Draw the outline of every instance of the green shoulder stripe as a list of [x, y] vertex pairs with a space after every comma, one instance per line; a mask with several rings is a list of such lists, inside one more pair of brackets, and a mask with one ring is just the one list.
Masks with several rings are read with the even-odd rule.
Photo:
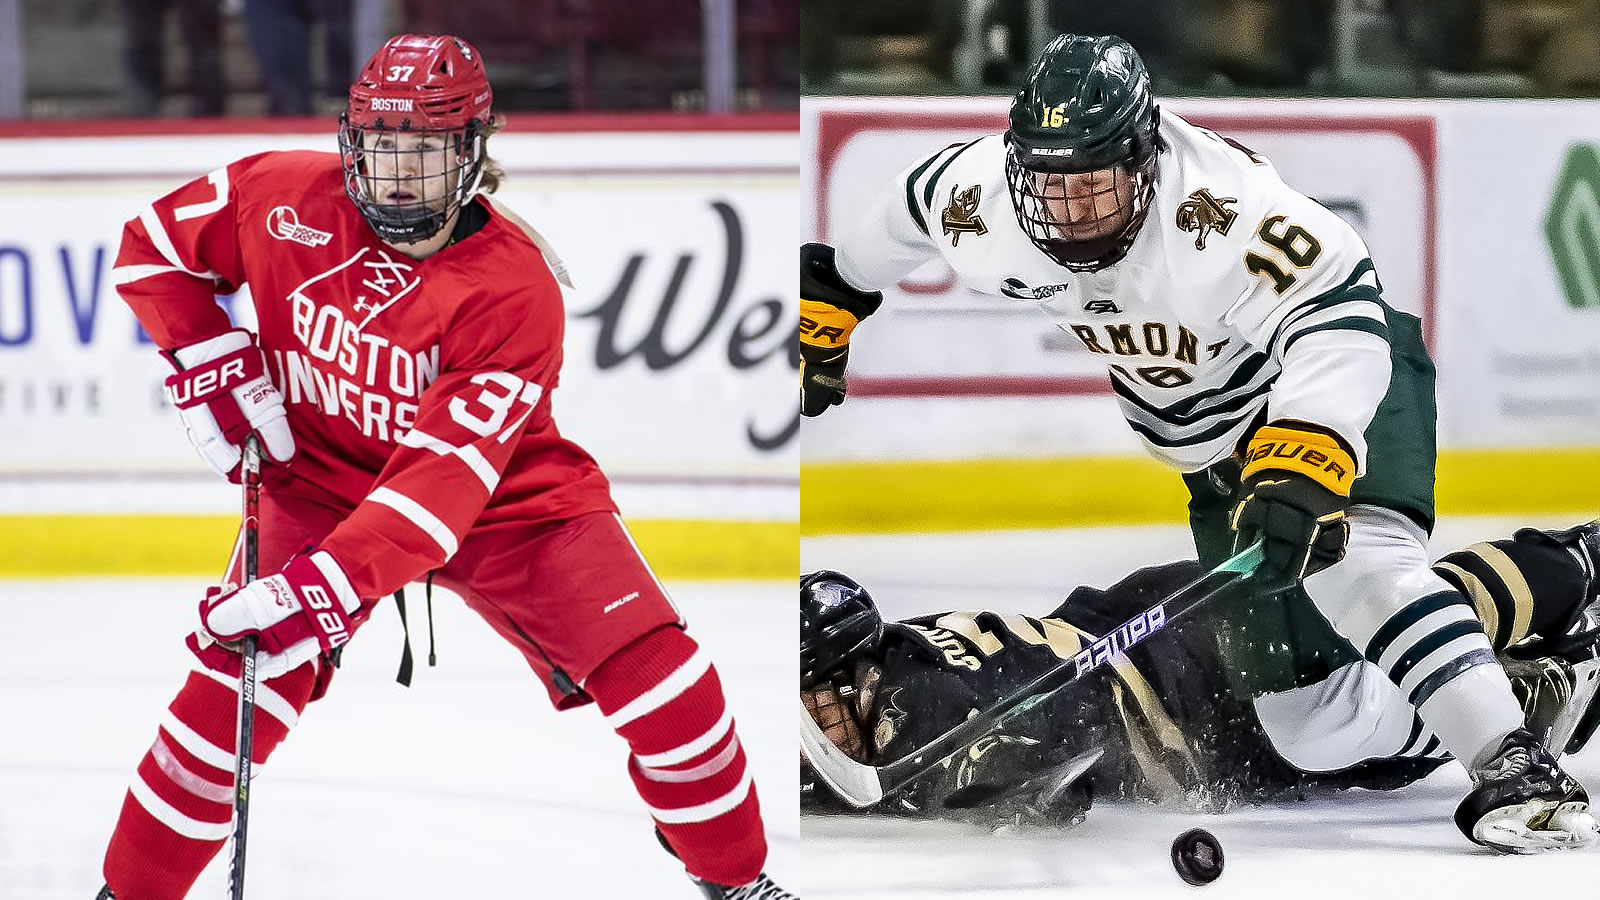
[[[1127, 394], [1129, 400], [1158, 416], [1178, 418], [1194, 415], [1201, 406], [1242, 388], [1252, 381], [1271, 358], [1269, 354], [1257, 351], [1238, 363], [1224, 385], [1199, 391], [1164, 407], [1157, 407], [1131, 393], [1123, 384], [1113, 370], [1112, 377], [1113, 387], [1120, 393]], [[1266, 380], [1267, 384], [1276, 379], [1275, 375]], [[1198, 415], [1210, 414], [1208, 409]]]
[[1217, 438], [1248, 419], [1248, 415], [1221, 420], [1214, 425], [1195, 434], [1181, 437], [1167, 437], [1138, 422], [1125, 418], [1125, 422], [1137, 433], [1156, 446], [1165, 448], [1200, 445]]
[[957, 145], [953, 143], [929, 156], [923, 163], [915, 168], [905, 180], [905, 195], [907, 210], [917, 226], [926, 236], [929, 232], [926, 221], [917, 202], [915, 187], [917, 180], [931, 167], [935, 164], [941, 155]]
[[1372, 302], [1387, 310], [1387, 306], [1382, 300], [1379, 288], [1358, 283], [1360, 278], [1375, 269], [1370, 258], [1365, 258], [1355, 266], [1349, 276], [1340, 284], [1320, 294], [1296, 304], [1279, 324], [1268, 342], [1269, 347], [1276, 345], [1296, 322], [1312, 314], [1340, 304], [1354, 302]]
[[1389, 339], [1389, 329], [1386, 321], [1379, 321], [1365, 316], [1348, 316], [1300, 329], [1290, 334], [1283, 341], [1282, 350], [1286, 355], [1294, 342], [1305, 336], [1318, 332], [1336, 330], [1365, 332], [1379, 337], [1387, 343]]
[[931, 209], [933, 202], [934, 188], [939, 179], [952, 163], [963, 153], [978, 142], [984, 138], [980, 137], [964, 145], [946, 159], [925, 183], [923, 197], [924, 205]]
[[[1354, 266], [1350, 274], [1338, 285], [1324, 292], [1299, 303], [1290, 311], [1286, 321], [1309, 307], [1321, 308], [1329, 298], [1335, 298], [1359, 286], [1358, 283], [1363, 276], [1372, 272], [1376, 278], [1375, 267], [1369, 256], [1363, 259]], [[1368, 288], [1368, 290], [1381, 290], [1381, 288]]]
[[1235, 413], [1249, 406], [1262, 396], [1270, 392], [1279, 376], [1273, 375], [1249, 391], [1199, 409], [1189, 408], [1181, 412], [1155, 406], [1132, 391], [1120, 377], [1113, 373], [1111, 378], [1114, 391], [1119, 398], [1162, 422], [1175, 427], [1191, 426], [1204, 421]]
[[[914, 222], [922, 233], [928, 236], [929, 230], [921, 206], [931, 206], [932, 186], [939, 176], [954, 158], [977, 140], [964, 145], [953, 143], [931, 155], [910, 173], [905, 182], [905, 197], [907, 209]], [[916, 193], [916, 185], [923, 174], [951, 150], [959, 147], [955, 153], [948, 156], [945, 162], [928, 181], [927, 200], [919, 206]]]

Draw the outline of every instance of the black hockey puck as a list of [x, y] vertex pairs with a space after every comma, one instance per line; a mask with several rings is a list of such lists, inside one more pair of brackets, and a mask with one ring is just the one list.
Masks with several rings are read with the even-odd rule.
[[1207, 829], [1195, 828], [1178, 835], [1171, 847], [1172, 862], [1179, 876], [1188, 884], [1200, 886], [1209, 884], [1221, 876], [1224, 863], [1224, 853], [1219, 841]]

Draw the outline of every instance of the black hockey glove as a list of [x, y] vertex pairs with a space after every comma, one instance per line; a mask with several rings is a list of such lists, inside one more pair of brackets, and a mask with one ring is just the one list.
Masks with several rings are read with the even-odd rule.
[[1280, 420], [1259, 428], [1248, 445], [1238, 502], [1231, 517], [1236, 553], [1261, 538], [1266, 558], [1256, 576], [1263, 589], [1278, 590], [1293, 586], [1306, 577], [1331, 566], [1343, 559], [1349, 531], [1345, 513], [1356, 468], [1353, 455], [1341, 438], [1317, 426], [1291, 420]]
[[852, 329], [881, 305], [882, 293], [858, 291], [843, 282], [834, 266], [834, 247], [818, 243], [808, 243], [801, 246], [801, 318], [800, 323], [801, 381], [801, 413], [809, 418], [819, 415], [831, 406], [842, 403], [846, 392], [845, 368], [848, 359], [849, 341]]

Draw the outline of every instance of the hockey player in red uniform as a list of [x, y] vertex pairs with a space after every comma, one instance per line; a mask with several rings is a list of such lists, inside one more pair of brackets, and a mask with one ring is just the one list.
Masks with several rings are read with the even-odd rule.
[[[269, 152], [236, 161], [159, 199], [127, 224], [114, 275], [119, 291], [175, 369], [167, 388], [199, 452], [213, 468], [237, 481], [243, 440], [254, 431], [265, 448], [258, 562], [266, 576], [242, 585], [237, 549], [224, 588], [201, 603], [201, 626], [187, 641], [199, 662], [179, 692], [136, 772], [105, 856], [103, 899], [180, 900], [229, 835], [239, 658], [232, 644], [247, 634], [259, 637], [254, 764], [263, 765], [333, 675], [329, 654], [360, 628], [378, 600], [430, 572], [523, 653], [559, 709], [594, 703], [631, 749], [628, 771], [664, 842], [710, 898], [789, 898], [762, 873], [766, 847], [756, 793], [717, 675], [625, 531], [597, 463], [557, 431], [550, 404], [562, 361], [564, 271], [539, 234], [486, 196], [499, 180], [484, 144], [497, 125], [482, 61], [471, 46], [455, 37], [401, 35], [385, 43], [352, 86], [339, 135], [340, 153]], [[249, 283], [258, 319], [257, 334], [233, 327], [214, 298]]]

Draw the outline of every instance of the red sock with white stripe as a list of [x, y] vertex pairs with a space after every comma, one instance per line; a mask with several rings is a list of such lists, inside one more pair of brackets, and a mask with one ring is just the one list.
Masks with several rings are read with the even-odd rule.
[[754, 880], [763, 868], [767, 849], [758, 801], [716, 670], [694, 640], [678, 627], [665, 627], [652, 632], [607, 659], [585, 682], [585, 688], [630, 748], [629, 774], [662, 834], [692, 875], [717, 884], [735, 886]]
[[[233, 764], [237, 719], [237, 668], [232, 674], [192, 671], [161, 723], [156, 740], [139, 764], [106, 853], [103, 875], [118, 900], [181, 900], [231, 833]], [[253, 754], [254, 765], [260, 766], [284, 738], [311, 696], [315, 680], [315, 666], [307, 665], [258, 685]]]

